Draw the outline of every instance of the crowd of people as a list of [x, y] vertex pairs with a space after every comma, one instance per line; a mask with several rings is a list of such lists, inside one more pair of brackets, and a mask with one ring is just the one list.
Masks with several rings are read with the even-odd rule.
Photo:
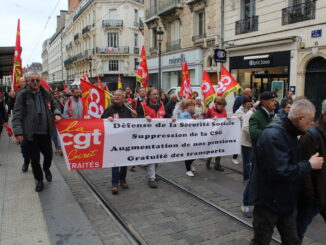
[[[321, 117], [315, 122], [316, 107], [307, 99], [303, 97], [294, 98], [291, 91], [278, 104], [275, 93], [268, 91], [262, 93], [258, 101], [253, 101], [251, 88], [243, 88], [243, 94], [235, 98], [232, 115], [228, 115], [226, 109], [226, 100], [222, 97], [216, 97], [213, 103], [207, 108], [198, 94], [194, 93], [191, 99], [183, 100], [177, 93], [168, 97], [156, 88], [139, 88], [135, 94], [128, 86], [124, 91], [119, 89], [112, 94], [112, 104], [102, 113], [102, 118], [106, 118], [111, 122], [119, 118], [144, 118], [149, 122], [154, 118], [169, 118], [173, 122], [179, 119], [200, 119], [239, 118], [241, 122], [241, 154], [243, 166], [243, 178], [245, 186], [241, 208], [244, 216], [253, 217], [254, 237], [251, 244], [270, 244], [275, 225], [281, 236], [282, 244], [301, 244], [306, 230], [314, 217], [321, 213], [325, 219], [326, 201], [326, 168], [325, 164], [326, 146], [326, 99], [322, 104]], [[12, 126], [17, 141], [20, 145], [23, 158], [22, 172], [27, 172], [30, 163], [36, 183], [35, 192], [44, 190], [43, 175], [48, 182], [53, 181], [50, 169], [53, 155], [52, 142], [57, 153], [61, 153], [61, 148], [54, 122], [67, 118], [82, 118], [83, 105], [81, 99], [81, 91], [78, 87], [62, 92], [54, 90], [51, 94], [40, 85], [40, 75], [32, 71], [19, 80], [20, 88], [16, 93], [10, 92], [7, 101], [0, 95], [0, 132], [8, 123], [8, 114], [12, 114]], [[112, 194], [119, 194], [119, 188], [128, 189], [127, 174], [127, 167], [112, 167]], [[148, 186], [151, 188], [159, 188], [156, 179], [157, 163], [147, 164]], [[195, 159], [185, 160], [185, 174], [190, 177], [195, 177], [195, 169], [192, 164]], [[214, 157], [214, 170], [224, 171], [220, 157]], [[231, 161], [235, 164], [239, 164], [238, 155], [233, 155]], [[210, 170], [212, 158], [207, 158], [205, 166]], [[43, 165], [40, 164], [40, 152], [44, 157]], [[135, 172], [135, 166], [130, 169]]]

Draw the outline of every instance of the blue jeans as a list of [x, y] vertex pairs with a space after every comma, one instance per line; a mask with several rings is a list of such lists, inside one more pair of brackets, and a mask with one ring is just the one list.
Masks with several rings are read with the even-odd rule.
[[251, 147], [241, 146], [242, 159], [243, 163], [243, 177], [244, 181], [247, 181], [249, 179], [251, 170], [252, 154], [252, 149]]
[[120, 184], [118, 183], [124, 182], [126, 181], [127, 169], [127, 167], [113, 167], [112, 170], [112, 186], [117, 186]]
[[312, 202], [300, 202], [298, 205], [297, 225], [297, 229], [299, 238], [301, 242], [302, 242], [305, 233], [308, 227], [311, 223], [314, 217], [319, 214], [322, 210], [321, 206], [317, 203], [314, 201], [310, 201]]
[[56, 130], [54, 130], [52, 138], [52, 140], [54, 144], [56, 149], [60, 149], [61, 147], [60, 140], [58, 139], [58, 135]]

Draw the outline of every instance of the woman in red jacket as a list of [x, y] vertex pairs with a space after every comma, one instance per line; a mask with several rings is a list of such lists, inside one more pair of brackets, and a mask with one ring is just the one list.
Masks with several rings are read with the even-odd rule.
[[[217, 96], [214, 101], [214, 105], [208, 109], [205, 119], [210, 118], [214, 120], [215, 120], [218, 118], [227, 118], [227, 113], [225, 109], [226, 103], [226, 102], [225, 98]], [[220, 171], [224, 171], [220, 163], [221, 157], [215, 157], [215, 164], [214, 166], [215, 170]], [[210, 163], [212, 158], [207, 158], [206, 163], [207, 170], [208, 169], [210, 169]]]

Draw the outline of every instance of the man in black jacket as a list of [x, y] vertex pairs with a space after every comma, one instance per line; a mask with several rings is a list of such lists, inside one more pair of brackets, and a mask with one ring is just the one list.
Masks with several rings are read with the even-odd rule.
[[299, 192], [301, 178], [309, 173], [311, 169], [321, 169], [323, 164], [323, 158], [316, 154], [310, 157], [309, 160], [300, 160], [299, 152], [299, 145], [297, 136], [304, 133], [313, 123], [315, 112], [315, 108], [313, 104], [305, 98], [294, 102], [287, 118], [280, 118], [268, 125], [262, 133], [257, 143], [256, 160], [256, 166], [254, 170], [254, 175], [257, 193], [253, 215], [254, 238], [251, 244], [258, 245], [270, 244], [274, 228], [276, 226], [281, 236], [283, 245], [299, 245], [300, 243], [296, 228], [296, 221], [295, 210]]
[[51, 96], [40, 84], [40, 75], [36, 72], [32, 72], [27, 75], [30, 82], [30, 86], [18, 93], [17, 96], [13, 112], [13, 119], [12, 121], [14, 134], [18, 143], [22, 143], [25, 138], [28, 142], [28, 146], [34, 178], [35, 178], [37, 182], [35, 190], [37, 193], [44, 189], [42, 169], [40, 165], [40, 153], [42, 153], [44, 157], [43, 168], [47, 181], [52, 182], [52, 175], [50, 170], [53, 154], [51, 140], [52, 133], [55, 129], [54, 120], [57, 121], [61, 120], [60, 111], [56, 103]]
[[[102, 118], [108, 118], [109, 121], [112, 122], [116, 119], [121, 118], [130, 118], [137, 117], [137, 113], [127, 104], [125, 104], [125, 96], [124, 91], [120, 90], [116, 90], [114, 94], [112, 106], [111, 104], [103, 113], [101, 117]], [[123, 167], [113, 167], [112, 170], [112, 194], [118, 194], [118, 187], [119, 183], [122, 188], [127, 189], [128, 185], [126, 181], [127, 169], [126, 165]]]

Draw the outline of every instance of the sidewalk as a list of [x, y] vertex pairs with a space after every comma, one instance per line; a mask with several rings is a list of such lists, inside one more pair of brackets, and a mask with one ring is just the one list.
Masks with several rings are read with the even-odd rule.
[[35, 186], [33, 175], [30, 166], [27, 173], [22, 173], [21, 168], [23, 160], [20, 151], [20, 147], [9, 142], [7, 135], [3, 132], [0, 142], [0, 245], [43, 245], [58, 244], [81, 245], [85, 244], [100, 245], [102, 244], [82, 210], [72, 194], [69, 188], [54, 163], [51, 168], [54, 180], [50, 183], [44, 180], [45, 188], [41, 193], [34, 192]]

